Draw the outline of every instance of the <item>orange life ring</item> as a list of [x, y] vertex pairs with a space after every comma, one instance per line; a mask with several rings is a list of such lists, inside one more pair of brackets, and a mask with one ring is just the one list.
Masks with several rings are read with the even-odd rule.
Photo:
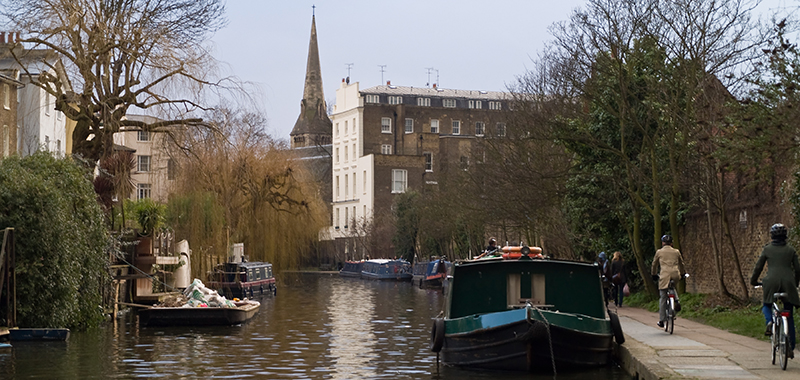
[[[503, 253], [502, 255], [503, 259], [510, 260], [520, 259], [523, 255], [522, 254], [522, 246], [506, 246], [502, 248]], [[537, 258], [543, 258], [542, 251], [541, 247], [530, 246], [528, 248], [530, 251], [527, 256], [532, 259]]]

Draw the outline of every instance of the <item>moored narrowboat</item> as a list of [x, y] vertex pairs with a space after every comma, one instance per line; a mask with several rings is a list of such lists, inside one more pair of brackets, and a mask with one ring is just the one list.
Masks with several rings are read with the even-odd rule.
[[431, 334], [431, 350], [440, 352], [443, 364], [470, 368], [550, 372], [558, 369], [606, 365], [610, 361], [613, 340], [620, 344], [625, 341], [617, 315], [606, 309], [603, 297], [601, 280], [596, 265], [588, 263], [541, 258], [527, 246], [519, 250], [506, 250], [507, 253], [520, 251], [520, 255], [483, 259], [454, 264], [447, 291], [444, 318], [435, 318]]
[[339, 271], [339, 275], [345, 277], [361, 277], [361, 273], [363, 268], [364, 261], [346, 261], [343, 265], [342, 269]]
[[417, 285], [422, 288], [441, 288], [447, 275], [449, 269], [453, 264], [443, 258], [428, 261], [419, 261], [414, 263], [412, 274], [412, 284]]
[[394, 260], [386, 259], [372, 259], [364, 262], [361, 273], [362, 278], [381, 280], [386, 280], [409, 281], [412, 277], [412, 269], [410, 264], [407, 260], [401, 259]]
[[229, 299], [238, 298], [251, 298], [266, 295], [277, 295], [276, 281], [273, 274], [272, 264], [265, 262], [228, 262], [216, 266], [214, 270], [209, 274], [209, 278], [206, 284], [209, 288], [216, 290], [222, 295]]

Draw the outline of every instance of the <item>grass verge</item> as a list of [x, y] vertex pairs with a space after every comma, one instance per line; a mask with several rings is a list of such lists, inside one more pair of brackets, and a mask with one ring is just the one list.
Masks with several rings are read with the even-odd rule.
[[[745, 305], [738, 305], [730, 299], [716, 295], [702, 294], [692, 294], [686, 293], [680, 296], [680, 301], [682, 308], [678, 316], [734, 333], [763, 340], [769, 340], [764, 334], [765, 322], [761, 309], [761, 304], [756, 302]], [[658, 299], [650, 299], [645, 293], [633, 293], [625, 301], [626, 306], [640, 307], [653, 312], [658, 312]], [[800, 326], [800, 318], [797, 311], [794, 314], [795, 326]]]

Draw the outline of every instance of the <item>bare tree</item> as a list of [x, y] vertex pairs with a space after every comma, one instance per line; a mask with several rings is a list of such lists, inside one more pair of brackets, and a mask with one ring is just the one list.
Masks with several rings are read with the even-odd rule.
[[[73, 153], [83, 158], [92, 167], [102, 157], [111, 153], [114, 133], [133, 127], [153, 132], [164, 131], [175, 125], [198, 125], [201, 120], [190, 115], [192, 111], [205, 108], [200, 93], [209, 88], [221, 88], [220, 83], [211, 79], [213, 59], [202, 45], [208, 37], [225, 24], [223, 0], [0, 0], [0, 14], [9, 21], [8, 26], [25, 33], [11, 53], [20, 63], [28, 52], [45, 49], [56, 53], [61, 58], [58, 64], [43, 62], [47, 67], [43, 74], [31, 78], [33, 84], [56, 98], [55, 108], [77, 123], [73, 136]], [[164, 121], [150, 124], [122, 119], [131, 106], [159, 113]], [[30, 74], [23, 65], [23, 74]]]

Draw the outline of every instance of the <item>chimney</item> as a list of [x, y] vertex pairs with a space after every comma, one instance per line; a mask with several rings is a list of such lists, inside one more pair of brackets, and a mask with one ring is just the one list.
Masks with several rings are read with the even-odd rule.
[[389, 86], [391, 85], [391, 81], [389, 80], [387, 80], [386, 85]]
[[6, 42], [5, 32], [0, 32], [0, 43], [1, 43], [5, 44]]
[[19, 42], [20, 40], [20, 32], [16, 32], [16, 42]]
[[433, 85], [434, 90], [435, 89], [437, 88], [437, 84], [435, 82]]

